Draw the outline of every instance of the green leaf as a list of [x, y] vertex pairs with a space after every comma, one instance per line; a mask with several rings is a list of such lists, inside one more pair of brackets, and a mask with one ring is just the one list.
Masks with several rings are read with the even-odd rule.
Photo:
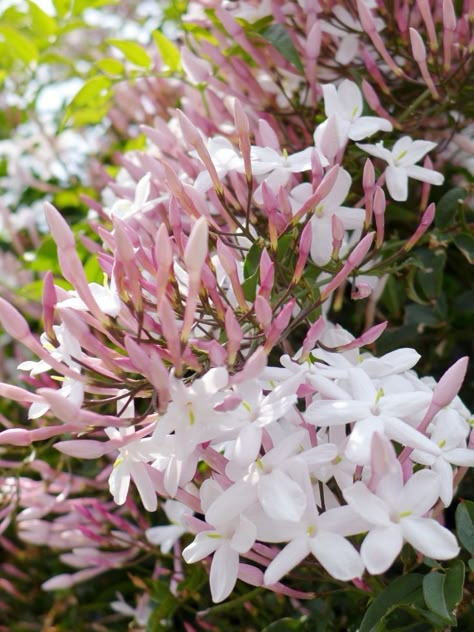
[[453, 617], [448, 610], [445, 598], [444, 590], [446, 577], [444, 573], [438, 572], [433, 572], [426, 575], [423, 580], [423, 594], [427, 607], [433, 612], [449, 623], [454, 623]]
[[461, 187], [457, 187], [452, 189], [442, 196], [436, 206], [435, 224], [439, 228], [443, 229], [455, 223], [455, 217], [460, 205], [462, 204], [467, 195], [467, 190]]
[[38, 60], [39, 56], [39, 52], [36, 46], [32, 40], [26, 37], [14, 28], [7, 24], [0, 25], [0, 41], [4, 41], [12, 54], [26, 65], [35, 64]]
[[121, 51], [127, 60], [137, 66], [145, 68], [150, 68], [152, 64], [151, 57], [143, 47], [135, 42], [126, 40], [108, 39], [107, 43], [113, 47]]
[[437, 298], [441, 291], [443, 280], [443, 276], [446, 260], [446, 251], [441, 249], [433, 250], [422, 249], [417, 254], [417, 258], [421, 265], [419, 269], [417, 269], [415, 277], [418, 288], [424, 295], [430, 301]]
[[397, 578], [380, 593], [376, 597], [367, 610], [359, 628], [359, 632], [374, 632], [381, 629], [378, 626], [386, 616], [402, 605], [418, 603], [423, 580], [423, 575], [419, 574], [409, 574]]
[[474, 558], [472, 558], [468, 561], [468, 565], [471, 572], [474, 572]]
[[456, 510], [455, 516], [456, 534], [463, 547], [472, 555], [474, 555], [474, 502], [470, 501], [466, 501], [459, 504]]
[[119, 60], [115, 58], [110, 57], [106, 57], [96, 62], [96, 67], [105, 73], [109, 75], [116, 76], [125, 76], [125, 68], [123, 63]]
[[78, 126], [100, 122], [107, 113], [112, 93], [110, 80], [103, 76], [95, 76], [88, 80], [77, 93], [67, 107], [63, 126], [67, 120], [72, 119], [73, 123]]
[[244, 274], [244, 278], [246, 279], [254, 275], [259, 267], [262, 248], [259, 243], [254, 243], [249, 250], [245, 259], [243, 269]]
[[287, 632], [298, 631], [302, 632], [307, 629], [306, 626], [307, 617], [301, 617], [300, 619], [296, 619], [288, 617], [283, 618], [278, 620], [265, 627], [261, 632]]
[[180, 52], [176, 45], [165, 36], [160, 31], [156, 30], [152, 34], [154, 40], [158, 48], [164, 64], [168, 67], [171, 72], [178, 72], [181, 68], [181, 57]]
[[31, 0], [28, 1], [32, 29], [36, 36], [40, 36], [49, 40], [49, 38], [57, 33], [58, 28], [56, 20], [42, 10], [36, 3]]
[[444, 593], [447, 607], [450, 612], [453, 612], [458, 604], [462, 601], [465, 575], [465, 566], [462, 560], [458, 559], [453, 562], [446, 572], [446, 577], [444, 589]]
[[457, 247], [462, 253], [466, 258], [470, 264], [474, 264], [474, 236], [469, 233], [462, 233], [454, 236], [454, 242]]
[[244, 280], [242, 284], [242, 288], [245, 299], [252, 302], [255, 300], [256, 295], [256, 291], [259, 278], [259, 272], [257, 271], [252, 275]]
[[304, 73], [304, 69], [300, 57], [286, 28], [281, 24], [273, 24], [262, 31], [262, 36], [274, 46], [277, 51], [291, 63], [302, 73]]

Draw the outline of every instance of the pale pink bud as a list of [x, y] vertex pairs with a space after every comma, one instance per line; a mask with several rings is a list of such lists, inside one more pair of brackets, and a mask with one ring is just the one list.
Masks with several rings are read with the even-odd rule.
[[443, 375], [434, 389], [432, 403], [440, 409], [451, 403], [451, 402], [458, 393], [464, 380], [469, 362], [469, 358], [465, 356], [452, 365]]
[[258, 127], [260, 142], [263, 147], [269, 147], [277, 151], [280, 151], [280, 143], [277, 136], [275, 132], [268, 122], [264, 119], [259, 119], [258, 123]]
[[416, 0], [419, 10], [425, 24], [429, 39], [430, 47], [432, 51], [436, 51], [438, 49], [438, 45], [436, 31], [435, 26], [433, 21], [431, 4], [429, 0]]
[[231, 307], [229, 307], [226, 312], [225, 321], [225, 329], [228, 340], [227, 344], [228, 364], [231, 365], [235, 362], [236, 356], [240, 346], [243, 336], [242, 330]]
[[415, 29], [410, 27], [409, 30], [411, 46], [414, 59], [419, 63], [425, 62], [426, 58], [426, 49], [423, 41], [419, 32]]
[[373, 45], [393, 72], [398, 76], [403, 76], [404, 74], [400, 67], [396, 63], [387, 50], [383, 40], [377, 32], [374, 19], [370, 10], [366, 5], [363, 0], [357, 0], [357, 8], [360, 21], [364, 31], [365, 31], [372, 41]]
[[0, 432], [0, 445], [4, 445], [21, 446], [23, 447], [31, 445], [32, 441], [31, 433], [28, 430], [19, 428], [12, 428]]
[[307, 200], [294, 216], [292, 222], [295, 226], [303, 216], [303, 215], [314, 210], [321, 200], [327, 196], [333, 187], [336, 181], [340, 167], [339, 165], [335, 165], [329, 169], [311, 197]]
[[255, 313], [257, 320], [262, 327], [265, 333], [271, 325], [272, 315], [272, 309], [267, 299], [262, 296], [257, 296], [254, 303], [254, 307]]
[[94, 459], [99, 458], [115, 448], [107, 442], [103, 442], [92, 440], [86, 440], [77, 439], [73, 440], [60, 441], [54, 444], [54, 448], [62, 453], [72, 457], [83, 459]]
[[267, 366], [267, 354], [263, 346], [259, 346], [255, 352], [248, 358], [242, 370], [234, 375], [230, 380], [231, 384], [239, 384], [243, 382], [257, 378]]
[[274, 264], [271, 259], [266, 249], [263, 249], [261, 254], [259, 271], [260, 275], [260, 283], [259, 294], [269, 299], [274, 283]]
[[312, 241], [312, 229], [311, 224], [309, 221], [305, 226], [301, 234], [298, 249], [298, 258], [292, 278], [292, 283], [296, 284], [303, 274], [310, 250]]
[[28, 391], [20, 387], [14, 385], [10, 385], [5, 383], [0, 383], [0, 396], [7, 399], [20, 402], [42, 402], [42, 399], [34, 393]]
[[326, 323], [323, 316], [320, 316], [317, 321], [313, 323], [307, 333], [303, 342], [301, 360], [305, 360], [310, 352], [313, 350], [317, 341], [320, 337], [324, 329]]
[[23, 342], [31, 336], [30, 328], [27, 322], [19, 312], [9, 303], [4, 299], [0, 297], [0, 320], [6, 332], [13, 338], [21, 342]]
[[359, 282], [358, 283], [356, 279], [355, 285], [352, 286], [351, 295], [351, 300], [362, 300], [369, 297], [372, 293], [372, 287], [368, 284], [363, 282]]
[[403, 248], [404, 251], [409, 251], [416, 243], [427, 230], [433, 221], [435, 216], [435, 204], [431, 203], [427, 208], [424, 213], [421, 219], [420, 223], [415, 232]]
[[375, 491], [380, 480], [388, 474], [396, 474], [398, 470], [397, 456], [392, 443], [386, 436], [376, 431], [372, 436], [371, 445], [371, 477], [368, 486], [371, 491]]
[[178, 328], [174, 313], [166, 296], [163, 296], [161, 300], [159, 309], [158, 311], [163, 335], [165, 338], [167, 343], [167, 347], [175, 367], [180, 372], [182, 362], [181, 357], [181, 346]]
[[194, 224], [185, 248], [184, 256], [184, 260], [187, 269], [190, 274], [196, 274], [200, 276], [202, 267], [206, 259], [208, 252], [208, 223], [205, 217], [201, 217]]
[[207, 60], [200, 58], [193, 54], [187, 46], [183, 46], [181, 49], [181, 62], [186, 75], [195, 83], [202, 83], [206, 82], [212, 73], [212, 68]]
[[75, 249], [75, 242], [74, 235], [69, 227], [67, 223], [55, 207], [48, 202], [45, 202], [44, 206], [44, 210], [46, 218], [55, 242], [59, 247], [64, 249], [70, 247]]
[[265, 342], [264, 347], [265, 351], [269, 352], [279, 339], [281, 335], [289, 324], [296, 301], [295, 299], [291, 299], [283, 308], [273, 321]]
[[362, 90], [365, 98], [370, 108], [375, 112], [382, 118], [384, 118], [391, 122], [394, 127], [398, 127], [398, 123], [396, 121], [387, 111], [381, 104], [380, 100], [377, 94], [371, 85], [364, 79], [362, 81]]
[[342, 268], [327, 286], [326, 286], [321, 294], [320, 301], [322, 302], [340, 285], [344, 282], [354, 269], [362, 263], [370, 248], [373, 242], [375, 233], [373, 232], [368, 234], [361, 240], [350, 254]]
[[43, 319], [44, 329], [50, 339], [54, 339], [54, 331], [53, 327], [54, 323], [54, 312], [57, 301], [57, 297], [55, 288], [53, 275], [51, 271], [48, 271], [45, 275], [43, 279], [42, 311]]
[[321, 24], [319, 20], [316, 20], [312, 26], [307, 36], [305, 47], [305, 50], [307, 59], [316, 60], [318, 57], [320, 52], [322, 32], [321, 28]]
[[443, 24], [444, 28], [451, 31], [455, 31], [457, 22], [456, 17], [454, 6], [452, 0], [443, 0], [442, 7]]
[[339, 256], [340, 249], [342, 245], [345, 233], [344, 226], [342, 222], [336, 214], [334, 214], [331, 219], [332, 237], [332, 250], [331, 257], [333, 260], [337, 260]]
[[372, 161], [370, 159], [366, 159], [364, 166], [363, 173], [363, 187], [366, 195], [371, 192], [375, 184], [375, 172]]
[[250, 182], [252, 178], [251, 159], [250, 131], [248, 118], [247, 117], [240, 101], [236, 98], [234, 101], [234, 117], [236, 129], [239, 139], [239, 145], [244, 161], [245, 172], [247, 180]]
[[376, 229], [376, 243], [375, 245], [377, 249], [381, 247], [383, 242], [384, 236], [384, 223], [385, 217], [386, 201], [384, 192], [382, 188], [376, 185], [373, 201], [373, 211], [375, 219]]
[[336, 347], [337, 352], [341, 352], [359, 348], [363, 346], [369, 345], [375, 342], [381, 335], [385, 330], [389, 321], [385, 321], [372, 327], [365, 331], [362, 335], [348, 343], [344, 345], [340, 345]]

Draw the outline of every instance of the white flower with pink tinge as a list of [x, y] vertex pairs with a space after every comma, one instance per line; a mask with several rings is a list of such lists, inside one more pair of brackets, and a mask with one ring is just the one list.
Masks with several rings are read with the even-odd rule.
[[387, 474], [380, 479], [373, 494], [360, 480], [342, 492], [352, 510], [373, 525], [361, 545], [361, 557], [370, 574], [384, 573], [391, 565], [401, 550], [404, 542], [410, 543], [416, 550], [433, 559], [442, 560], [454, 558], [458, 554], [459, 550], [455, 536], [435, 520], [425, 516], [438, 500], [440, 491], [439, 477], [434, 471], [422, 470], [412, 475], [404, 485], [403, 480], [403, 472], [399, 462], [395, 461]]
[[404, 136], [395, 143], [391, 150], [385, 148], [382, 141], [374, 145], [366, 144], [357, 144], [361, 149], [373, 156], [385, 160], [388, 164], [385, 174], [387, 189], [392, 198], [397, 201], [406, 201], [408, 197], [408, 177], [434, 185], [442, 185], [445, 177], [439, 172], [415, 164], [430, 151], [436, 147], [436, 143], [422, 140], [414, 140], [408, 136]]

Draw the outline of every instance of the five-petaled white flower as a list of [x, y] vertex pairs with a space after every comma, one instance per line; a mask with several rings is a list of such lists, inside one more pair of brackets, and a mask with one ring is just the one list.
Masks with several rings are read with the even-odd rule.
[[391, 150], [385, 148], [382, 141], [374, 145], [366, 144], [357, 144], [361, 149], [373, 156], [385, 160], [388, 164], [385, 174], [387, 189], [393, 199], [397, 201], [405, 201], [408, 197], [408, 177], [434, 185], [442, 185], [445, 177], [439, 172], [416, 165], [418, 161], [430, 151], [436, 147], [436, 143], [422, 140], [414, 140], [408, 136], [404, 136], [397, 141]]

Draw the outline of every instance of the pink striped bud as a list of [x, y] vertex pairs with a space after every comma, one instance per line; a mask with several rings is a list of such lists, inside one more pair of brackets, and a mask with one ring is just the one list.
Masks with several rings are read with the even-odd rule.
[[434, 53], [438, 48], [438, 44], [435, 26], [433, 21], [431, 3], [427, 0], [416, 0], [417, 5], [421, 15], [425, 24], [429, 40], [430, 48]]
[[247, 303], [243, 291], [240, 279], [239, 279], [236, 260], [232, 249], [223, 243], [219, 238], [216, 243], [216, 247], [219, 260], [231, 283], [233, 291], [242, 310], [247, 311]]
[[178, 327], [174, 313], [166, 296], [163, 296], [161, 300], [158, 312], [162, 329], [162, 332], [167, 344], [167, 348], [170, 354], [173, 363], [178, 373], [181, 371], [182, 362], [181, 355], [181, 345]]
[[25, 342], [32, 334], [31, 334], [29, 326], [27, 322], [17, 309], [14, 307], [4, 299], [0, 297], [0, 320], [6, 332], [13, 338], [21, 342]]
[[229, 307], [226, 312], [225, 321], [225, 329], [228, 341], [226, 346], [227, 352], [227, 361], [229, 366], [233, 365], [236, 359], [237, 354], [240, 349], [240, 345], [243, 337], [243, 332], [235, 316], [233, 309]]
[[268, 353], [277, 342], [284, 331], [289, 324], [296, 301], [295, 299], [291, 299], [282, 309], [275, 319], [273, 321], [264, 345], [264, 350]]
[[208, 223], [205, 217], [200, 217], [194, 224], [185, 248], [184, 256], [184, 260], [187, 269], [190, 274], [194, 274], [200, 276], [202, 267], [206, 259], [208, 252]]
[[331, 219], [332, 231], [332, 249], [331, 258], [335, 261], [339, 258], [339, 254], [343, 241], [345, 233], [344, 225], [343, 224], [336, 214], [334, 214]]
[[365, 98], [370, 108], [375, 112], [382, 118], [384, 118], [390, 122], [394, 127], [399, 127], [399, 124], [397, 122], [387, 111], [381, 104], [380, 100], [377, 94], [371, 85], [363, 78], [362, 85], [362, 90]]
[[384, 238], [384, 223], [385, 217], [386, 201], [384, 192], [382, 188], [376, 185], [373, 201], [373, 210], [375, 219], [376, 229], [376, 241], [375, 246], [378, 250], [382, 246]]
[[231, 377], [230, 382], [232, 384], [239, 384], [248, 380], [252, 380], [260, 376], [267, 365], [267, 354], [263, 346], [259, 346], [255, 352], [248, 358], [242, 370]]
[[424, 212], [422, 217], [420, 223], [415, 232], [405, 245], [403, 248], [403, 251], [408, 252], [417, 242], [427, 230], [433, 221], [435, 216], [435, 204], [431, 203]]
[[244, 161], [245, 174], [248, 182], [251, 182], [252, 178], [251, 159], [250, 131], [249, 122], [242, 105], [240, 101], [236, 98], [234, 101], [234, 117], [235, 125], [239, 140], [239, 145]]
[[255, 315], [259, 324], [262, 326], [264, 332], [267, 333], [271, 324], [272, 318], [272, 309], [267, 299], [260, 295], [256, 297], [254, 304]]
[[350, 254], [342, 268], [324, 289], [321, 294], [320, 299], [321, 302], [325, 301], [332, 292], [343, 283], [356, 267], [362, 263], [370, 248], [373, 242], [375, 233], [373, 232], [368, 234], [361, 240]]
[[300, 361], [304, 361], [308, 356], [310, 352], [314, 349], [316, 343], [319, 339], [324, 329], [326, 323], [323, 316], [320, 316], [316, 322], [310, 327], [307, 333], [303, 342], [302, 348], [302, 352]]
[[443, 55], [444, 61], [443, 68], [446, 73], [450, 70], [451, 66], [452, 52], [456, 27], [456, 16], [452, 0], [443, 0], [442, 12], [443, 18], [443, 25], [444, 29], [443, 34]]
[[434, 389], [432, 403], [440, 409], [450, 404], [452, 400], [456, 397], [461, 387], [464, 380], [469, 362], [469, 358], [466, 356], [460, 359], [445, 372]]
[[263, 249], [261, 254], [259, 270], [260, 278], [260, 283], [259, 294], [269, 299], [274, 283], [274, 264], [271, 259], [266, 250], [267, 249]]
[[413, 54], [415, 60], [418, 64], [423, 78], [434, 99], [439, 99], [439, 94], [435, 86], [432, 78], [429, 72], [426, 61], [426, 49], [420, 34], [414, 29], [410, 27], [410, 37]]
[[57, 297], [55, 288], [53, 275], [51, 271], [48, 271], [45, 275], [43, 280], [42, 311], [44, 329], [49, 338], [53, 340], [55, 336], [53, 327], [54, 323], [54, 312], [57, 301]]
[[292, 284], [296, 284], [300, 279], [304, 271], [307, 260], [310, 252], [312, 240], [312, 230], [311, 223], [308, 222], [301, 233], [298, 249], [298, 258], [292, 278]]
[[269, 147], [277, 151], [280, 151], [280, 143], [277, 136], [275, 132], [268, 122], [264, 119], [259, 119], [258, 124], [258, 129], [260, 144], [264, 147]]
[[385, 330], [388, 324], [388, 320], [371, 327], [362, 334], [362, 335], [357, 338], [346, 344], [337, 346], [335, 349], [338, 352], [342, 352], [360, 348], [360, 347], [369, 345], [374, 343], [382, 334]]
[[25, 447], [31, 445], [32, 441], [31, 432], [25, 429], [17, 428], [12, 428], [0, 432], [0, 445], [5, 445], [18, 446]]
[[335, 165], [329, 169], [311, 197], [306, 201], [293, 217], [292, 224], [296, 225], [305, 214], [314, 210], [321, 200], [323, 200], [329, 193], [332, 189], [337, 179], [340, 167], [339, 165]]

